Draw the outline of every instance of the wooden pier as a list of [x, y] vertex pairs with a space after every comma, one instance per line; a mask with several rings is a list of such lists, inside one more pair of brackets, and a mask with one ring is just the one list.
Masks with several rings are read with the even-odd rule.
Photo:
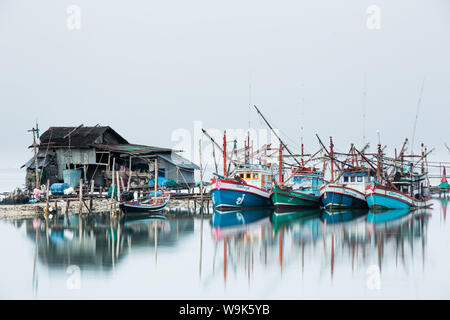
[[440, 199], [441, 198], [448, 199], [450, 198], [450, 188], [446, 187], [444, 188], [440, 187], [436, 186], [438, 187], [431, 187], [430, 190], [431, 194], [434, 195], [438, 195]]
[[[64, 210], [63, 214], [68, 215], [70, 203], [78, 203], [78, 213], [81, 215], [86, 213], [91, 215], [94, 211], [92, 203], [96, 200], [109, 200], [108, 209], [112, 215], [116, 215], [120, 213], [119, 205], [121, 201], [120, 198], [121, 193], [120, 190], [127, 190], [117, 183], [117, 192], [113, 189], [110, 195], [101, 188], [94, 188], [94, 180], [85, 185], [81, 178], [79, 186], [72, 194], [64, 195], [51, 195], [49, 191], [50, 187], [49, 181], [47, 181], [46, 188], [44, 215], [48, 216], [50, 212], [50, 204], [54, 203], [53, 207], [57, 215], [58, 209], [58, 202], [64, 202], [60, 210]], [[170, 192], [171, 200], [180, 200], [187, 201], [187, 210], [193, 209], [196, 214], [198, 209], [203, 209], [199, 211], [204, 214], [209, 214], [213, 211], [210, 210], [211, 198], [209, 194], [196, 193], [189, 190], [186, 192]], [[131, 188], [127, 191], [137, 192], [139, 200], [145, 198], [144, 195], [151, 191], [153, 187], [152, 188], [144, 187], [145, 188]]]

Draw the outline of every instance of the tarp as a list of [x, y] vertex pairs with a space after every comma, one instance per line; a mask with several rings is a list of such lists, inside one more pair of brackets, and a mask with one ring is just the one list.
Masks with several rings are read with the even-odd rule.
[[[158, 186], [163, 186], [167, 185], [168, 179], [163, 177], [158, 177]], [[154, 179], [153, 179], [148, 182], [148, 185], [153, 185], [155, 184]]]

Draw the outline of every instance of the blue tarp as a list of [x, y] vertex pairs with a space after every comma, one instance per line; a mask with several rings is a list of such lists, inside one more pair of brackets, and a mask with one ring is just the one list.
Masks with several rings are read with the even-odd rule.
[[[166, 184], [169, 180], [163, 177], [158, 177], [158, 186], [165, 186]], [[153, 185], [155, 184], [154, 179], [153, 179], [148, 182], [148, 185]]]
[[[163, 195], [161, 191], [158, 191], [157, 194], [157, 196], [162, 196]], [[149, 197], [153, 197], [154, 196], [154, 192], [150, 192], [152, 193], [149, 193]]]

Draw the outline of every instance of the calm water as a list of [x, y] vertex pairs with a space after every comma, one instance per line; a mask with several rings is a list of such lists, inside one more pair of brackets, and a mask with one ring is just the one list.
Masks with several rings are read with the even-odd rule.
[[70, 217], [70, 225], [62, 218], [57, 221], [25, 220], [14, 222], [0, 221], [0, 298], [106, 299], [110, 298], [131, 299], [303, 299], [354, 298], [358, 299], [423, 298], [450, 298], [450, 227], [446, 219], [447, 201], [435, 199], [433, 209], [414, 213], [394, 212], [375, 215], [365, 211], [348, 211], [331, 214], [325, 211], [311, 210], [292, 214], [285, 218], [273, 218], [271, 211], [233, 212], [226, 216], [209, 216], [202, 220], [196, 217], [167, 218], [163, 217], [117, 222], [104, 215], [81, 219], [77, 216]]

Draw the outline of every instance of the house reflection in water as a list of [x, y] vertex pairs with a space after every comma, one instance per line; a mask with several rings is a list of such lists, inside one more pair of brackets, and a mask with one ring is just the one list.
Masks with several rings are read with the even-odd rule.
[[156, 216], [133, 220], [123, 220], [111, 219], [106, 215], [97, 215], [88, 217], [70, 216], [69, 224], [62, 216], [60, 221], [48, 220], [42, 220], [37, 225], [38, 230], [34, 229], [33, 222], [36, 227], [36, 221], [26, 220], [26, 232], [30, 240], [36, 241], [37, 255], [40, 262], [51, 268], [65, 268], [71, 265], [76, 265], [82, 269], [87, 268], [94, 270], [112, 270], [121, 260], [125, 259], [128, 253], [132, 250], [151, 247], [155, 247], [155, 259], [157, 255], [157, 248], [175, 246], [179, 240], [185, 236], [194, 232], [194, 222], [192, 218], [181, 218], [170, 220], [163, 216]]

